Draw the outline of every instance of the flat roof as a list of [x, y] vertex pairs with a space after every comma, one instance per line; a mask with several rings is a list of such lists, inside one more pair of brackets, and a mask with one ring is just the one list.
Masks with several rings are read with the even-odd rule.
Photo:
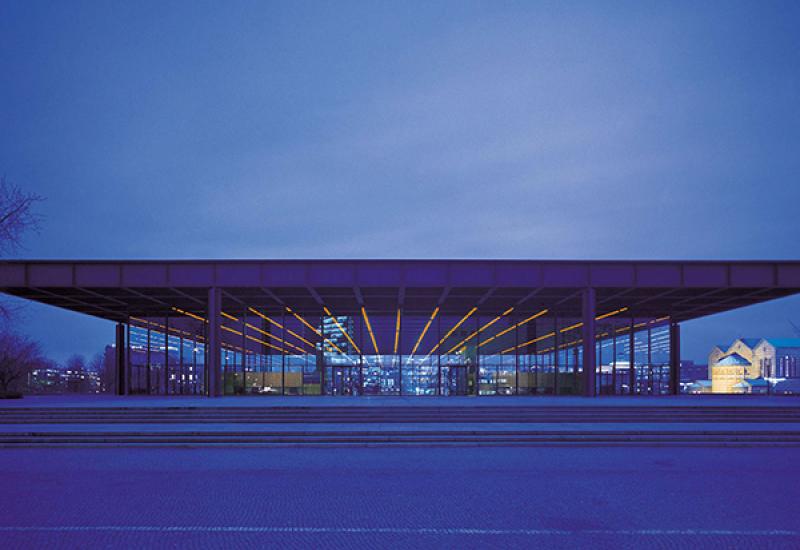
[[244, 305], [278, 311], [288, 306], [301, 314], [318, 314], [323, 304], [339, 314], [356, 314], [362, 305], [372, 314], [390, 314], [402, 307], [405, 314], [427, 315], [438, 305], [443, 313], [460, 314], [474, 306], [489, 314], [512, 307], [546, 307], [564, 317], [581, 316], [581, 290], [588, 287], [596, 289], [598, 311], [628, 308], [636, 317], [666, 317], [682, 321], [800, 293], [800, 261], [542, 260], [350, 260], [252, 259], [248, 260], [13, 260], [0, 262], [0, 292], [116, 321], [124, 321], [131, 315], [142, 317], [168, 315], [172, 309], [197, 310], [206, 306], [208, 288], [214, 286], [223, 288], [223, 309], [240, 308]]

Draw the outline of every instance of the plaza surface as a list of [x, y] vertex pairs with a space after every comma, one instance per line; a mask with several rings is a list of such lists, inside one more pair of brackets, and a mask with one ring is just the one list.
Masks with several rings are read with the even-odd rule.
[[[169, 547], [224, 548], [274, 547], [279, 548], [487, 548], [646, 548], [798, 548], [800, 544], [796, 515], [800, 494], [800, 445], [795, 441], [800, 423], [797, 398], [703, 396], [576, 398], [535, 397], [487, 398], [176, 397], [44, 396], [0, 403], [0, 428], [7, 440], [25, 436], [29, 442], [0, 449], [0, 464], [6, 483], [0, 495], [0, 537], [4, 548]], [[240, 444], [234, 434], [261, 432], [348, 436], [363, 431], [425, 434], [437, 430], [468, 434], [533, 430], [543, 433], [567, 431], [584, 434], [645, 430], [658, 434], [659, 444], [625, 443], [627, 436], [615, 437], [618, 444], [490, 444], [480, 438], [473, 444], [374, 444], [374, 439], [348, 444]], [[784, 432], [779, 441], [751, 444], [711, 442], [715, 434], [726, 430], [736, 433]], [[164, 440], [155, 444], [98, 442], [90, 437], [114, 432]], [[55, 437], [71, 431], [78, 442], [65, 445], [38, 444], [43, 432]], [[676, 443], [663, 435], [673, 429], [693, 434], [691, 443]], [[180, 437], [188, 432], [207, 442], [186, 444]], [[221, 442], [207, 443], [210, 432], [224, 435]], [[712, 421], [697, 421], [713, 409]]]
[[5, 548], [168, 547], [222, 548], [270, 547], [363, 548], [397, 547], [504, 548], [552, 547], [557, 548], [797, 548], [800, 543], [796, 514], [800, 493], [797, 471], [800, 448], [482, 448], [427, 448], [119, 449], [8, 449], [0, 451], [0, 465], [7, 483], [0, 495], [0, 532]]

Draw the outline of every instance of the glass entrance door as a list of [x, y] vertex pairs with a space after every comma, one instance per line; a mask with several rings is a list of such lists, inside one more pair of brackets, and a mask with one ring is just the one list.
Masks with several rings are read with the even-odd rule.
[[[452, 365], [442, 366], [442, 385], [441, 389], [442, 395], [460, 396], [469, 395], [472, 387], [469, 369], [468, 365], [460, 364], [450, 364]], [[474, 374], [471, 376], [474, 378]]]
[[329, 382], [329, 394], [336, 396], [352, 395], [355, 396], [363, 394], [363, 373], [361, 367], [351, 366], [334, 366], [326, 368]]

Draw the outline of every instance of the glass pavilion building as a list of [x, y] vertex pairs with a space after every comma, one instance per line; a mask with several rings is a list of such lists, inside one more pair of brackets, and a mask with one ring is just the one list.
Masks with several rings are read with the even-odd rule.
[[384, 395], [388, 396], [676, 394], [678, 387], [680, 322], [800, 292], [800, 262], [541, 261], [513, 260], [211, 260], [207, 261], [9, 261], [0, 263], [0, 289], [7, 293], [116, 321], [116, 361], [119, 394], [200, 395]]

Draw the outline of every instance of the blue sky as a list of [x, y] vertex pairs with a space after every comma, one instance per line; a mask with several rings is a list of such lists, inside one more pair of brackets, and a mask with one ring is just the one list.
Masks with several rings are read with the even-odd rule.
[[[798, 259], [800, 146], [800, 4], [793, 2], [129, 2], [5, 2], [0, 3], [0, 174], [48, 198], [39, 208], [45, 219], [40, 233], [28, 236], [18, 258], [250, 258], [293, 257]], [[683, 357], [703, 359], [713, 343], [741, 336], [791, 336], [790, 317], [800, 324], [800, 299], [793, 298], [684, 325]], [[22, 314], [24, 329], [46, 337], [47, 350], [60, 360], [74, 350], [91, 354], [114, 337], [110, 324], [38, 306], [26, 306]]]

